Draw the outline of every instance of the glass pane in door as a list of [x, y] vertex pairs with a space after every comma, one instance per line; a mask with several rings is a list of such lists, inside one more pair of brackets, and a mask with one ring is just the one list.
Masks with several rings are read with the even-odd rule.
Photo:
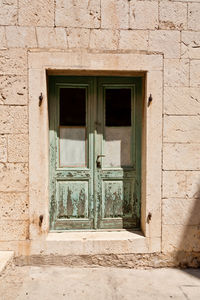
[[87, 141], [86, 118], [86, 88], [73, 88], [61, 88], [60, 91], [60, 152], [60, 167], [87, 167]]
[[106, 88], [105, 91], [105, 115], [104, 138], [104, 152], [105, 156], [104, 161], [104, 167], [118, 167], [131, 166], [131, 137], [132, 133], [131, 108], [131, 88]]

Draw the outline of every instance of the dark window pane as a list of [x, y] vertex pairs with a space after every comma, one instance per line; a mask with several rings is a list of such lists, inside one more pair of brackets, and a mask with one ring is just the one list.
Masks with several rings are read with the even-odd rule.
[[83, 88], [61, 88], [60, 91], [60, 125], [63, 126], [85, 126], [86, 124], [86, 90]]
[[131, 89], [125, 89], [121, 88], [123, 89], [106, 89], [105, 93], [106, 103], [106, 120], [105, 125], [108, 126], [131, 126]]

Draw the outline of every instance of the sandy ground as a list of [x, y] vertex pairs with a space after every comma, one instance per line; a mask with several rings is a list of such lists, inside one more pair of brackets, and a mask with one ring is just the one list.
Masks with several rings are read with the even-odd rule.
[[27, 266], [23, 267], [16, 267], [10, 270], [0, 278], [0, 300], [53, 300], [65, 299], [74, 300], [96, 300], [147, 299], [183, 299], [200, 300], [200, 269], [188, 269], [184, 270], [174, 269], [152, 269], [146, 270], [111, 268], [75, 268], [52, 266]]

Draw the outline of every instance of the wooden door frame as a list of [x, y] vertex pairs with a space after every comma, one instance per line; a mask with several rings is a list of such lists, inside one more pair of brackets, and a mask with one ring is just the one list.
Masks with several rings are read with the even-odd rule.
[[[117, 182], [123, 181], [123, 184], [129, 185], [129, 191], [131, 199], [136, 199], [134, 218], [129, 218], [130, 227], [132, 230], [140, 228], [141, 190], [141, 129], [142, 99], [142, 82], [141, 77], [101, 76], [64, 76], [56, 75], [48, 77], [49, 95], [48, 94], [49, 117], [49, 144], [50, 155], [49, 168], [50, 172], [49, 177], [50, 179], [49, 184], [50, 202], [49, 207], [50, 225], [51, 231], [86, 229], [84, 230], [97, 229], [117, 229], [121, 228], [121, 221], [118, 217], [113, 224], [114, 219], [103, 218], [102, 213], [103, 197], [103, 190], [101, 190], [101, 195], [97, 196], [98, 192], [95, 188], [101, 189], [106, 182], [110, 180]], [[96, 158], [99, 153], [103, 154], [103, 146], [105, 110], [105, 97], [104, 92], [106, 88], [127, 88], [131, 89], [131, 119], [132, 135], [131, 152], [132, 168], [116, 168], [120, 170], [101, 168], [102, 180], [96, 167]], [[68, 87], [83, 87], [87, 90], [86, 97], [87, 138], [88, 142], [87, 150], [88, 154], [87, 169], [81, 168], [59, 167], [59, 146], [58, 142], [59, 132], [59, 89]], [[88, 184], [88, 220], [84, 219], [56, 219], [60, 209], [58, 196], [60, 184], [62, 187], [65, 178], [66, 182], [71, 183], [77, 180], [83, 180], [83, 174], [85, 174], [85, 179]], [[97, 123], [101, 124], [101, 136], [97, 131]], [[105, 174], [112, 172], [112, 176], [106, 179]], [[98, 138], [100, 138], [100, 145], [96, 145]], [[82, 176], [78, 179], [77, 174], [81, 172]], [[66, 178], [66, 173], [70, 173], [70, 177]], [[128, 226], [128, 219], [126, 219], [126, 226]], [[117, 174], [117, 178], [114, 179], [115, 174]], [[132, 171], [132, 177], [129, 176]]]

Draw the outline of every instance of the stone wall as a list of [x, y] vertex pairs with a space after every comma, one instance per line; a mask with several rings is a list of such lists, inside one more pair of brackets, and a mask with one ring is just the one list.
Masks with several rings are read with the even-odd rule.
[[27, 53], [30, 49], [37, 48], [42, 50], [71, 49], [86, 49], [97, 52], [108, 51], [118, 52], [135, 51], [146, 53], [162, 53], [164, 58], [163, 70], [164, 74], [163, 133], [163, 175], [162, 190], [163, 194], [162, 207], [162, 251], [169, 252], [178, 250], [195, 251], [200, 251], [200, 77], [200, 0], [194, 0], [88, 0], [0, 0], [0, 242], [24, 241], [29, 239], [28, 163], [28, 80]]

